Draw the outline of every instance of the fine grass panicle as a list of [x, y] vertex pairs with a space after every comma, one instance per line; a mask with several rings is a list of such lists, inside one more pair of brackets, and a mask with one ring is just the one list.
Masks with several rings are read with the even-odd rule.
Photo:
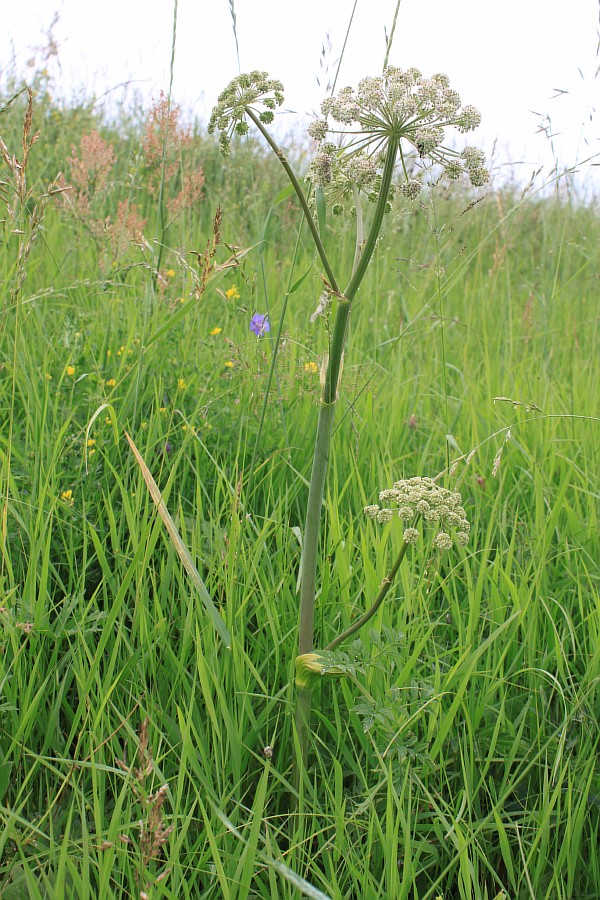
[[[164, 805], [169, 793], [168, 785], [164, 784], [153, 791], [154, 771], [154, 762], [149, 741], [149, 719], [145, 717], [139, 729], [135, 763], [130, 766], [122, 759], [117, 759], [116, 764], [127, 775], [134, 801], [138, 805], [140, 814], [136, 837], [132, 837], [124, 833], [119, 836], [119, 841], [138, 855], [138, 866], [137, 875], [140, 887], [140, 898], [148, 897], [152, 887], [166, 880], [170, 870], [162, 865], [165, 848], [174, 829], [174, 825], [165, 825]], [[105, 843], [102, 848], [106, 850], [111, 845]]]

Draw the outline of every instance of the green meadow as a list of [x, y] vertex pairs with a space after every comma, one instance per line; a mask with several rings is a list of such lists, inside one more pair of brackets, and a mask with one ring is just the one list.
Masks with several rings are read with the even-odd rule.
[[[296, 898], [450, 900], [596, 900], [600, 895], [600, 609], [598, 553], [600, 224], [597, 204], [561, 187], [435, 185], [414, 202], [396, 197], [352, 310], [333, 430], [318, 556], [315, 641], [322, 648], [368, 610], [403, 541], [397, 522], [378, 525], [362, 511], [397, 480], [427, 475], [460, 492], [471, 527], [467, 546], [438, 555], [426, 531], [410, 549], [380, 609], [367, 626], [338, 648], [342, 677], [322, 677], [314, 689], [307, 763], [302, 762], [295, 725], [294, 663], [298, 650], [299, 572], [323, 362], [332, 328], [327, 312], [311, 321], [323, 289], [323, 271], [282, 168], [255, 132], [234, 142], [228, 159], [201, 127], [188, 130], [166, 98], [110, 122], [85, 103], [59, 104], [40, 73], [32, 97], [4, 84], [0, 114], [0, 890], [1, 898]], [[320, 233], [335, 269], [350, 278], [355, 250], [356, 219], [328, 212]], [[310, 162], [300, 143], [291, 154], [302, 172]], [[250, 329], [257, 314], [270, 328]]]

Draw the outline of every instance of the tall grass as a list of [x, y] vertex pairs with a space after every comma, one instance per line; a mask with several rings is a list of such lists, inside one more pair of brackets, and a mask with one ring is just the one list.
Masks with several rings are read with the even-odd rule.
[[[316, 425], [323, 332], [308, 322], [321, 287], [315, 270], [288, 299], [271, 398], [256, 446], [275, 333], [258, 340], [248, 328], [254, 310], [278, 320], [291, 279], [304, 273], [312, 258], [305, 234], [299, 234], [295, 276], [288, 271], [300, 218], [292, 200], [270, 209], [282, 186], [281, 176], [254, 141], [238, 147], [226, 177], [211, 141], [198, 134], [187, 151], [205, 173], [204, 199], [166, 228], [162, 262], [164, 289], [151, 290], [152, 248], [139, 241], [107, 268], [106, 244], [53, 198], [27, 260], [25, 281], [15, 295], [19, 236], [3, 212], [1, 270], [0, 454], [1, 538], [0, 735], [0, 891], [3, 897], [294, 897], [301, 891], [334, 898], [596, 898], [600, 893], [599, 830], [600, 605], [598, 587], [598, 218], [596, 207], [491, 191], [475, 208], [460, 195], [394, 210], [362, 292], [372, 298], [354, 309], [328, 487], [316, 628], [323, 645], [363, 614], [400, 547], [401, 534], [374, 529], [361, 511], [390, 480], [439, 470], [477, 446], [461, 480], [472, 527], [470, 547], [448, 565], [431, 563], [429, 547], [420, 546], [365, 640], [353, 644], [348, 679], [320, 685], [307, 781], [292, 819], [286, 805], [293, 778], [292, 666], [296, 652], [297, 584], [311, 448], [305, 437]], [[36, 102], [33, 128], [43, 129], [27, 165], [32, 196], [21, 211], [27, 229], [35, 203], [72, 154], [83, 134], [98, 128], [117, 156], [99, 205], [114, 218], [118, 200], [134, 200], [145, 217], [155, 204], [138, 175], [142, 133], [133, 126], [118, 135], [86, 109], [58, 109], [44, 96]], [[232, 637], [225, 651], [187, 578], [122, 432], [129, 430]], [[327, 227], [327, 249], [339, 267], [352, 266], [352, 231], [341, 223]], [[21, 152], [23, 96], [0, 116], [0, 134], [13, 154]], [[207, 290], [195, 298], [217, 206], [222, 206], [221, 236]]]

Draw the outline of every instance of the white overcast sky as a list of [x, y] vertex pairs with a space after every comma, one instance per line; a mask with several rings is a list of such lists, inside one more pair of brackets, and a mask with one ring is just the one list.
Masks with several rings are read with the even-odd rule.
[[[545, 116], [550, 119], [555, 151], [562, 166], [572, 165], [600, 152], [599, 0], [402, 0], [390, 62], [401, 67], [416, 66], [426, 75], [445, 71], [465, 102], [474, 104], [483, 112], [483, 126], [468, 139], [490, 151], [496, 141], [496, 161], [513, 160], [520, 178], [527, 181], [534, 167], [542, 163], [548, 173], [554, 161], [548, 138], [538, 131]], [[114, 98], [122, 97], [121, 83], [131, 81], [127, 96], [137, 90], [148, 102], [168, 87], [174, 6], [173, 0], [23, 0], [19, 3], [2, 0], [0, 43], [0, 71], [9, 68], [14, 55], [18, 70], [26, 74], [32, 48], [44, 46], [44, 34], [56, 13], [60, 16], [54, 34], [59, 46], [59, 64], [49, 61], [57, 91], [99, 95], [112, 88]], [[299, 116], [317, 111], [328, 79], [322, 65], [335, 69], [355, 0], [234, 0], [241, 69], [261, 68], [284, 82], [290, 128]], [[174, 99], [205, 121], [220, 89], [239, 71], [229, 0], [179, 0], [173, 86]], [[380, 73], [385, 49], [385, 31], [391, 24], [397, 0], [358, 0], [337, 87]], [[600, 185], [600, 166], [586, 167], [581, 176]], [[323, 58], [322, 49], [330, 42], [333, 49]]]

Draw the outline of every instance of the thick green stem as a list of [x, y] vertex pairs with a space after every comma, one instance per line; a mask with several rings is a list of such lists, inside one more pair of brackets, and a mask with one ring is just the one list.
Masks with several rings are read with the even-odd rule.
[[328, 464], [334, 410], [334, 406], [322, 404], [319, 411], [316, 442], [314, 452], [307, 508], [302, 557], [302, 572], [299, 629], [299, 654], [309, 652], [313, 649], [314, 610], [316, 587], [317, 555], [321, 516], [321, 509]]

